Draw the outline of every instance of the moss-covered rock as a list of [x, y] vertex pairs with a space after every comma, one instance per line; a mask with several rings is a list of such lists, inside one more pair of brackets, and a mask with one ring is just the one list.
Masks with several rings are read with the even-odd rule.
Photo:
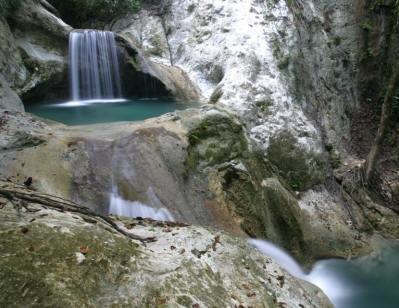
[[289, 250], [300, 260], [305, 261], [308, 256], [306, 252], [304, 237], [304, 229], [306, 229], [306, 225], [301, 218], [301, 213], [296, 199], [280, 182], [277, 178], [269, 177], [272, 173], [267, 174], [267, 169], [258, 156], [257, 161], [252, 157], [253, 161], [247, 164], [246, 170], [239, 169], [234, 165], [221, 172], [223, 185], [223, 192], [226, 204], [235, 214], [241, 217], [240, 222], [242, 229], [248, 234], [254, 237], [266, 238]]
[[244, 231], [254, 237], [266, 238], [288, 249], [301, 259], [304, 259], [305, 246], [303, 239], [303, 229], [306, 227], [302, 224], [299, 206], [294, 196], [280, 182], [269, 163], [265, 160], [262, 154], [250, 150], [242, 126], [227, 114], [213, 110], [206, 115], [198, 118], [192, 122], [188, 132], [188, 154], [186, 164], [189, 173], [198, 172], [207, 174], [210, 178], [210, 190], [214, 192], [219, 207], [228, 209]]
[[194, 120], [189, 130], [188, 135], [189, 146], [187, 150], [188, 154], [186, 165], [188, 169], [199, 167], [211, 166], [245, 156], [247, 151], [247, 143], [242, 126], [230, 116], [224, 113], [214, 110], [202, 118]]
[[[0, 305], [18, 307], [63, 307], [68, 306], [91, 307], [188, 307], [196, 306], [205, 307], [237, 306], [278, 307], [280, 302], [291, 306], [330, 307], [328, 300], [316, 287], [292, 277], [270, 259], [261, 254], [241, 240], [230, 237], [223, 233], [198, 227], [164, 223], [147, 220], [115, 220], [119, 225], [128, 227], [127, 232], [147, 236], [154, 236], [156, 241], [143, 246], [118, 233], [100, 221], [76, 214], [56, 211], [36, 204], [26, 204], [33, 212], [18, 211], [9, 204], [4, 205], [6, 199], [0, 199], [2, 206], [0, 213], [0, 247], [2, 254], [0, 261]], [[281, 286], [281, 276], [286, 282]]]
[[324, 180], [327, 174], [326, 167], [326, 161], [322, 154], [309, 151], [301, 147], [295, 137], [288, 131], [282, 131], [270, 140], [270, 145], [268, 149], [267, 156], [271, 163], [276, 166], [279, 172], [280, 176], [287, 180], [291, 187], [296, 190], [306, 190], [315, 185], [323, 183]]
[[[111, 291], [116, 290], [128, 268], [134, 272], [134, 259], [138, 254], [138, 245], [123, 237], [117, 236], [111, 231], [101, 226], [93, 226], [83, 221], [80, 216], [63, 215], [59, 216], [43, 211], [34, 217], [19, 216], [10, 209], [3, 209], [1, 214], [0, 241], [0, 248], [3, 253], [0, 263], [0, 278], [2, 282], [0, 300], [2, 306], [32, 306], [51, 307], [96, 305], [102, 297], [109, 297]], [[60, 220], [65, 216], [65, 221]]]

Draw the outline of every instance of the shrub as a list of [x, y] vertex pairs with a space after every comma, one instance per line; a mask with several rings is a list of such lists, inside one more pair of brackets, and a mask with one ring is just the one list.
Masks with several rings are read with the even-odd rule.
[[122, 14], [139, 10], [140, 6], [140, 0], [50, 0], [49, 2], [56, 8], [58, 9], [64, 20], [73, 26], [78, 27], [85, 23], [96, 21], [97, 22], [106, 22], [111, 20], [115, 17]]

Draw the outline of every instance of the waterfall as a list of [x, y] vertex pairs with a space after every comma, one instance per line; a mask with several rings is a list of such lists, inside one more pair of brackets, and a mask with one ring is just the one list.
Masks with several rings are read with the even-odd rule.
[[305, 279], [306, 275], [302, 268], [296, 260], [287, 252], [281, 248], [269, 242], [261, 240], [251, 239], [247, 241], [252, 245], [256, 247], [261, 253], [270, 257], [283, 268], [292, 275], [298, 278]]
[[328, 265], [328, 261], [323, 261], [317, 262], [310, 273], [306, 273], [295, 259], [287, 252], [281, 248], [267, 241], [254, 239], [249, 239], [248, 243], [255, 247], [263, 254], [271, 258], [284, 269], [294, 277], [307, 281], [319, 287], [328, 297], [335, 307], [339, 308], [344, 306], [340, 305], [344, 299], [350, 296], [350, 293], [353, 292], [353, 287], [346, 284]]
[[73, 102], [86, 101], [116, 100], [122, 97], [118, 56], [115, 37], [114, 33], [108, 31], [86, 30], [78, 30], [70, 33], [69, 42], [69, 58], [71, 93]]
[[[112, 192], [110, 195], [110, 199], [109, 214], [113, 214], [118, 216], [150, 218], [155, 220], [168, 221], [174, 221], [172, 214], [165, 208], [155, 208], [137, 201], [132, 201], [124, 200], [118, 193], [116, 187], [114, 187]], [[151, 194], [151, 189], [147, 194]]]

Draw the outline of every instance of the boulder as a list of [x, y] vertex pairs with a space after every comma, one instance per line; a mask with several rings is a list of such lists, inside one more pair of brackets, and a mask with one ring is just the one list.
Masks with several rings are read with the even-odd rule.
[[1, 306], [18, 305], [72, 306], [187, 307], [236, 306], [274, 307], [282, 305], [292, 307], [333, 307], [325, 295], [316, 287], [293, 277], [283, 270], [271, 259], [266, 257], [243, 241], [218, 231], [201, 227], [144, 220], [113, 219], [127, 233], [154, 238], [152, 242], [144, 245], [118, 233], [100, 219], [76, 213], [60, 211], [34, 203], [25, 203], [29, 211], [18, 211], [3, 197], [1, 201], [0, 231], [3, 235], [0, 240], [0, 246], [3, 256], [0, 261], [1, 294], [0, 299]]
[[[58, 17], [49, 11], [43, 5], [44, 2], [29, 0], [22, 2], [21, 6], [10, 16], [9, 21], [10, 29], [11, 33], [8, 39], [10, 41], [9, 48], [13, 48], [13, 55], [7, 56], [6, 59], [15, 59], [9, 63], [9, 67], [14, 63], [14, 71], [18, 72], [19, 79], [14, 78], [8, 81], [10, 85], [15, 91], [25, 102], [34, 99], [48, 99], [54, 97], [63, 97], [64, 99], [68, 97], [68, 85], [65, 81], [67, 73], [68, 36], [72, 28], [66, 24]], [[3, 31], [0, 30], [0, 36]], [[7, 78], [11, 79], [12, 75]]]
[[8, 83], [2, 75], [0, 73], [0, 110], [5, 109], [3, 110], [24, 111], [24, 107], [22, 102], [19, 97], [10, 87]]

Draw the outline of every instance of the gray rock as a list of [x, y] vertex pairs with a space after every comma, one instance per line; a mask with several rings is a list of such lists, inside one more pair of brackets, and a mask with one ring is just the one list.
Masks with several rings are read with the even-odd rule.
[[237, 239], [215, 230], [192, 226], [167, 225], [153, 221], [115, 220], [119, 225], [135, 235], [154, 236], [157, 240], [144, 246], [116, 233], [107, 225], [75, 213], [61, 212], [42, 207], [36, 204], [27, 204], [35, 212], [19, 213], [9, 204], [1, 209], [0, 232], [7, 234], [0, 238], [0, 246], [3, 256], [0, 260], [1, 295], [0, 302], [2, 306], [16, 305], [25, 306], [34, 303], [55, 306], [118, 306], [141, 307], [145, 306], [184, 307], [197, 305], [201, 307], [242, 305], [256, 307], [273, 307], [277, 304], [289, 307], [332, 307], [328, 300], [318, 288], [291, 276], [283, 270], [272, 260], [246, 244], [242, 239]]
[[17, 94], [9, 87], [8, 83], [0, 73], [0, 109], [9, 110], [20, 111], [24, 111], [24, 107], [22, 102]]

